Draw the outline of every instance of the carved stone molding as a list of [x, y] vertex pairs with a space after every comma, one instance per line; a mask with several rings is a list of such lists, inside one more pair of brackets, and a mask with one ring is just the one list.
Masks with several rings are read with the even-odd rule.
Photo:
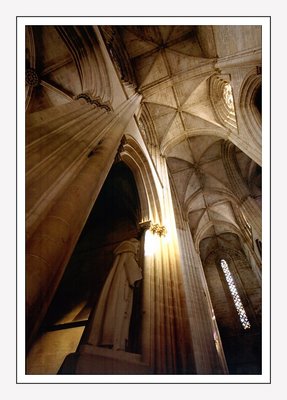
[[129, 57], [121, 38], [121, 29], [116, 27], [102, 26], [101, 28], [101, 32], [105, 41], [107, 49], [114, 64], [119, 74], [121, 80], [127, 82], [135, 87], [136, 87], [136, 81], [133, 68], [129, 59]]
[[97, 107], [102, 108], [109, 112], [113, 110], [109, 102], [103, 102], [100, 97], [92, 98], [89, 94], [85, 93], [81, 93], [74, 98], [76, 100], [80, 99], [84, 99], [87, 103], [94, 105]]
[[110, 78], [104, 56], [99, 43], [99, 36], [100, 34], [96, 28], [92, 26], [66, 26], [58, 26], [55, 28], [67, 47], [76, 65], [82, 86], [81, 90], [83, 94], [89, 93], [91, 99], [96, 101], [94, 104], [98, 106], [102, 103], [109, 106], [111, 105], [107, 103], [112, 99]]
[[144, 221], [139, 223], [140, 230], [143, 232], [151, 228], [151, 222], [149, 219], [148, 221]]
[[245, 78], [242, 84], [240, 94], [240, 109], [243, 119], [248, 130], [252, 137], [261, 148], [261, 115], [255, 104], [255, 98], [258, 90], [261, 90], [262, 80], [261, 74], [259, 73], [260, 67], [255, 68], [245, 77]]
[[35, 69], [31, 68], [27, 68], [26, 70], [25, 77], [25, 83], [29, 86], [34, 87], [38, 86], [39, 82], [40, 81], [37, 73]]
[[237, 125], [235, 116], [234, 105], [232, 90], [230, 83], [226, 80], [226, 76], [222, 77], [218, 75], [216, 75], [210, 78], [210, 95], [215, 114], [222, 125], [232, 130], [237, 130]]
[[154, 234], [158, 234], [158, 236], [166, 236], [167, 232], [167, 230], [165, 226], [162, 226], [158, 224], [152, 224], [150, 228], [151, 232]]

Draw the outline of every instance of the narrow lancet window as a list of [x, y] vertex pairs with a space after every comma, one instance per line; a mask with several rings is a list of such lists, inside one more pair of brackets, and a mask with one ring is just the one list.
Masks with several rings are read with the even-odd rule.
[[240, 319], [240, 321], [244, 329], [249, 329], [251, 326], [242, 303], [236, 287], [231, 273], [228, 266], [227, 262], [223, 259], [221, 259], [220, 263], [228, 285], [231, 294], [238, 314]]

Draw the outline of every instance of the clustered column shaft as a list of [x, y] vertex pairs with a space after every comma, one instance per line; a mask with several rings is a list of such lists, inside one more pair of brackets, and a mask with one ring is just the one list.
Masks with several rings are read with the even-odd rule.
[[[140, 104], [140, 96], [136, 95], [124, 102], [115, 112], [107, 113], [100, 123], [92, 126], [94, 137], [102, 136], [102, 141], [97, 146], [92, 157], [85, 156], [81, 169], [58, 199], [38, 226], [27, 244], [26, 255], [27, 297], [28, 333], [32, 339], [48, 307], [52, 297], [63, 274], [64, 270], [91, 209], [97, 197], [112, 164], [125, 128]], [[92, 132], [88, 131], [87, 136]]]

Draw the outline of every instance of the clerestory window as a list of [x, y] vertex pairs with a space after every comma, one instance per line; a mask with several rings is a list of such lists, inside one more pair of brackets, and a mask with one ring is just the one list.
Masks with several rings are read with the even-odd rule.
[[233, 278], [228, 266], [227, 262], [223, 259], [221, 259], [220, 262], [221, 267], [225, 276], [229, 289], [232, 296], [235, 307], [237, 312], [239, 316], [240, 321], [244, 329], [248, 329], [252, 327], [249, 321], [241, 300], [239, 295]]

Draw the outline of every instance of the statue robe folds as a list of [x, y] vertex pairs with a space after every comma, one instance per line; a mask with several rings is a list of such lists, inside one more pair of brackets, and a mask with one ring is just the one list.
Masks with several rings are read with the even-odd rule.
[[132, 310], [133, 298], [133, 289], [136, 282], [142, 279], [142, 272], [136, 260], [136, 256], [140, 242], [135, 238], [123, 242], [114, 250], [115, 258], [112, 268], [103, 287], [92, 322], [88, 343], [97, 346], [103, 346], [117, 350], [121, 350], [125, 351], [126, 344], [128, 339], [129, 328]]

